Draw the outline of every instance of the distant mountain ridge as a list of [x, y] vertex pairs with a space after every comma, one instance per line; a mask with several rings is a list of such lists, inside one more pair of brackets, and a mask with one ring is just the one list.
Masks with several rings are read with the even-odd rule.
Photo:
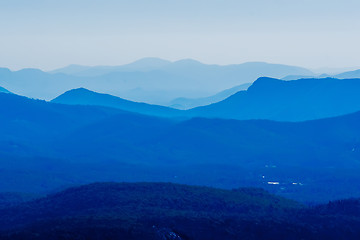
[[349, 78], [360, 78], [360, 69], [358, 70], [350, 71], [335, 75], [336, 78], [346, 79]]
[[355, 69], [357, 70], [348, 71], [340, 73], [334, 74], [327, 74], [325, 73], [313, 75], [291, 75], [281, 78], [283, 80], [296, 80], [308, 78], [332, 78], [345, 79], [349, 79], [360, 78], [360, 69]]
[[276, 64], [272, 64], [257, 62], [228, 65], [216, 65], [204, 64], [195, 60], [187, 59], [171, 62], [165, 60], [153, 58], [147, 58], [122, 66], [100, 66], [96, 67], [80, 66], [73, 65], [64, 69], [55, 70], [51, 72], [44, 72], [34, 69], [28, 69], [17, 71], [12, 71], [5, 69], [0, 69], [0, 86], [18, 94], [32, 98], [49, 100], [54, 98], [62, 93], [71, 89], [80, 88], [85, 88], [114, 95], [129, 100], [161, 105], [167, 105], [169, 101], [179, 97], [188, 98], [200, 98], [213, 95], [223, 90], [229, 89], [235, 86], [255, 81], [259, 77], [266, 76], [280, 78], [290, 75], [312, 75], [313, 73], [306, 69], [298, 67]]
[[134, 71], [143, 71], [147, 72], [150, 71], [161, 70], [173, 72], [174, 71], [178, 72], [187, 68], [205, 68], [208, 70], [212, 71], [212, 68], [221, 69], [228, 71], [233, 71], [237, 69], [248, 70], [252, 71], [256, 69], [262, 72], [268, 72], [264, 75], [278, 75], [279, 73], [283, 75], [290, 71], [312, 74], [311, 71], [304, 68], [277, 64], [271, 64], [263, 62], [248, 62], [240, 64], [221, 65], [211, 64], [204, 64], [198, 61], [191, 59], [184, 59], [172, 62], [158, 58], [144, 58], [131, 63], [118, 66], [92, 66], [70, 65], [66, 67], [50, 71], [50, 73], [61, 73], [80, 76], [99, 76], [115, 72]]
[[[199, 117], [233, 119], [242, 120], [261, 119], [281, 121], [302, 121], [333, 117], [360, 111], [360, 79], [341, 79], [327, 78], [315, 79], [311, 78], [289, 81], [263, 77], [257, 80], [245, 91], [237, 91], [245, 86], [240, 86], [211, 97], [197, 100], [178, 99], [179, 108], [184, 108], [191, 107], [191, 104], [204, 104], [214, 101], [215, 103], [206, 106], [198, 107], [187, 110], [181, 110], [160, 106], [133, 102], [109, 95], [105, 94], [101, 94], [84, 89], [77, 89], [67, 92], [53, 100], [53, 102], [67, 104], [93, 105], [116, 108], [127, 111], [161, 117], [180, 117], [184, 118]], [[231, 96], [221, 101], [227, 94]], [[217, 100], [221, 102], [215, 102]]]
[[157, 58], [144, 58], [128, 64], [117, 66], [94, 66], [94, 67], [79, 65], [70, 65], [66, 67], [57, 69], [49, 72], [52, 73], [61, 73], [85, 77], [90, 77], [99, 76], [107, 74], [114, 72], [119, 72], [142, 71], [149, 71], [156, 70], [172, 63], [169, 61]]

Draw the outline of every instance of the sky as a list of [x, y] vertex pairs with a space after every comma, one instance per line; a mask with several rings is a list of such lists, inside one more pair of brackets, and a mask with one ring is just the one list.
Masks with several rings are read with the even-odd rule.
[[173, 61], [188, 58], [211, 64], [232, 64], [253, 61], [261, 61], [301, 66], [313, 69], [326, 67], [339, 68], [360, 66], [360, 13], [360, 1], [355, 0], [198, 0], [46, 0], [0, 0], [0, 66], [15, 70], [28, 67], [49, 70], [71, 64], [92, 65], [119, 65], [131, 62], [144, 57], [158, 57]]

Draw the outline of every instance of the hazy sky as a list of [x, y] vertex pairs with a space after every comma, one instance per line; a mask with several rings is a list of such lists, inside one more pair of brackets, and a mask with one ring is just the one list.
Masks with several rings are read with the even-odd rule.
[[0, 0], [0, 66], [15, 69], [27, 67], [35, 67], [47, 70], [67, 65], [72, 63], [87, 65], [117, 65], [127, 63], [145, 57], [159, 57], [171, 60], [186, 58], [193, 58], [206, 63], [229, 64], [250, 61], [262, 61], [303, 66], [312, 68], [325, 67], [347, 67], [360, 66], [360, 25], [360, 0], [192, 0], [35, 0]]

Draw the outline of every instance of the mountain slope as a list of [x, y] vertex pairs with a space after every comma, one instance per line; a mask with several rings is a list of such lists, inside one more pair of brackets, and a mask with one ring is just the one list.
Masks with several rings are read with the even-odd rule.
[[[254, 186], [263, 187], [273, 192], [304, 201], [323, 201], [354, 196], [359, 197], [359, 163], [360, 153], [359, 130], [360, 114], [356, 113], [334, 118], [295, 123], [258, 120], [246, 121], [198, 118], [180, 122], [174, 120], [141, 115], [102, 107], [58, 104], [29, 99], [10, 94], [0, 94], [0, 109], [2, 116], [0, 120], [0, 154], [1, 160], [0, 188], [4, 191], [44, 191], [67, 185], [86, 183], [94, 181], [166, 181], [222, 187]], [[273, 186], [269, 182], [280, 183]]]
[[0, 87], [0, 93], [12, 93], [9, 91], [4, 88]]
[[0, 122], [1, 126], [0, 133], [0, 138], [1, 144], [0, 149], [0, 153], [12, 154], [25, 156], [34, 151], [39, 148], [43, 150], [44, 146], [42, 145], [59, 135], [66, 134], [71, 132], [78, 128], [98, 121], [113, 115], [124, 113], [122, 111], [115, 109], [101, 107], [87, 106], [74, 106], [58, 104], [54, 104], [39, 100], [30, 99], [13, 94], [0, 93], [0, 111], [1, 115]]
[[196, 108], [188, 111], [191, 116], [213, 117], [239, 119], [264, 119], [284, 121], [302, 121], [337, 116], [350, 113], [355, 112], [360, 110], [360, 96], [358, 93], [360, 89], [360, 81], [357, 79], [347, 79], [343, 80], [327, 78], [323, 79], [302, 79], [294, 81], [285, 81], [269, 78], [260, 78], [246, 91], [240, 92], [231, 96], [223, 101], [207, 106]]
[[172, 100], [169, 104], [169, 106], [178, 109], [182, 109], [184, 110], [207, 105], [215, 103], [223, 100], [240, 91], [247, 90], [251, 85], [251, 83], [246, 83], [220, 92], [212, 96], [201, 98], [194, 99], [186, 98], [179, 98]]
[[113, 96], [107, 94], [103, 94], [97, 93], [83, 88], [71, 90], [59, 96], [50, 102], [57, 103], [76, 105], [91, 105], [108, 107], [117, 108], [126, 111], [156, 116], [163, 117], [172, 117], [181, 116], [182, 112], [171, 108], [143, 103], [139, 103], [126, 100]]
[[360, 70], [353, 70], [355, 71], [351, 71], [342, 73], [335, 75], [336, 78], [344, 79], [353, 78], [360, 78]]
[[[138, 160], [145, 157], [141, 148], [134, 146], [130, 141], [132, 130], [135, 138], [140, 138], [144, 133], [148, 137], [157, 134], [157, 129], [169, 127], [173, 121], [125, 112], [117, 109], [92, 106], [79, 106], [50, 103], [43, 101], [30, 99], [12, 94], [0, 93], [0, 126], [0, 156], [1, 160], [0, 191], [39, 192], [48, 191], [61, 186], [87, 182], [99, 179], [103, 181], [128, 177], [133, 178], [133, 171], [142, 171], [144, 167], [131, 165], [131, 160]], [[110, 151], [108, 158], [101, 157], [101, 152], [89, 158], [82, 157], [90, 149], [77, 149], [74, 154], [81, 157], [65, 158], [67, 154], [59, 152], [59, 148], [65, 143], [66, 137], [81, 129], [106, 119], [111, 120], [113, 116], [117, 121], [112, 123], [109, 133], [115, 130], [121, 131], [126, 129], [127, 133], [122, 140], [122, 145], [115, 147], [117, 151], [123, 150], [121, 156], [116, 156]], [[105, 137], [107, 133], [100, 127], [98, 132], [94, 129], [89, 130], [98, 134], [97, 139], [101, 136]], [[82, 144], [78, 142], [74, 145]]]
[[[194, 119], [178, 123], [168, 124], [161, 124], [158, 119], [140, 121], [134, 124], [135, 128], [127, 123], [119, 127], [122, 117], [115, 116], [85, 127], [71, 134], [58, 143], [58, 156], [90, 162], [108, 161], [133, 163], [139, 166], [145, 166], [148, 170], [137, 175], [142, 179], [144, 173], [147, 179], [154, 179], [179, 182], [190, 184], [202, 184], [225, 187], [246, 186], [259, 186], [269, 188], [274, 192], [305, 201], [323, 201], [354, 196], [360, 196], [357, 183], [360, 179], [357, 173], [359, 168], [360, 144], [358, 138], [359, 133], [360, 112], [350, 115], [334, 118], [306, 122], [294, 123], [257, 120], [245, 121], [214, 119]], [[278, 182], [281, 184], [273, 187], [267, 182]], [[293, 185], [294, 181], [303, 185]]]

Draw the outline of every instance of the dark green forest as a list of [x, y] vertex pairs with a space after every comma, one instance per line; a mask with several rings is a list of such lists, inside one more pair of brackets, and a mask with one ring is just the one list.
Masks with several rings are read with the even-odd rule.
[[227, 190], [213, 188], [182, 185], [167, 183], [97, 183], [88, 185], [72, 188], [40, 198], [0, 208], [0, 239], [133, 239], [152, 239], [156, 240], [169, 239], [194, 239], [198, 240], [207, 239], [285, 239], [358, 239], [360, 235], [360, 199], [354, 199], [330, 202], [322, 205], [310, 206], [270, 194], [264, 190], [253, 188], [242, 188]]

